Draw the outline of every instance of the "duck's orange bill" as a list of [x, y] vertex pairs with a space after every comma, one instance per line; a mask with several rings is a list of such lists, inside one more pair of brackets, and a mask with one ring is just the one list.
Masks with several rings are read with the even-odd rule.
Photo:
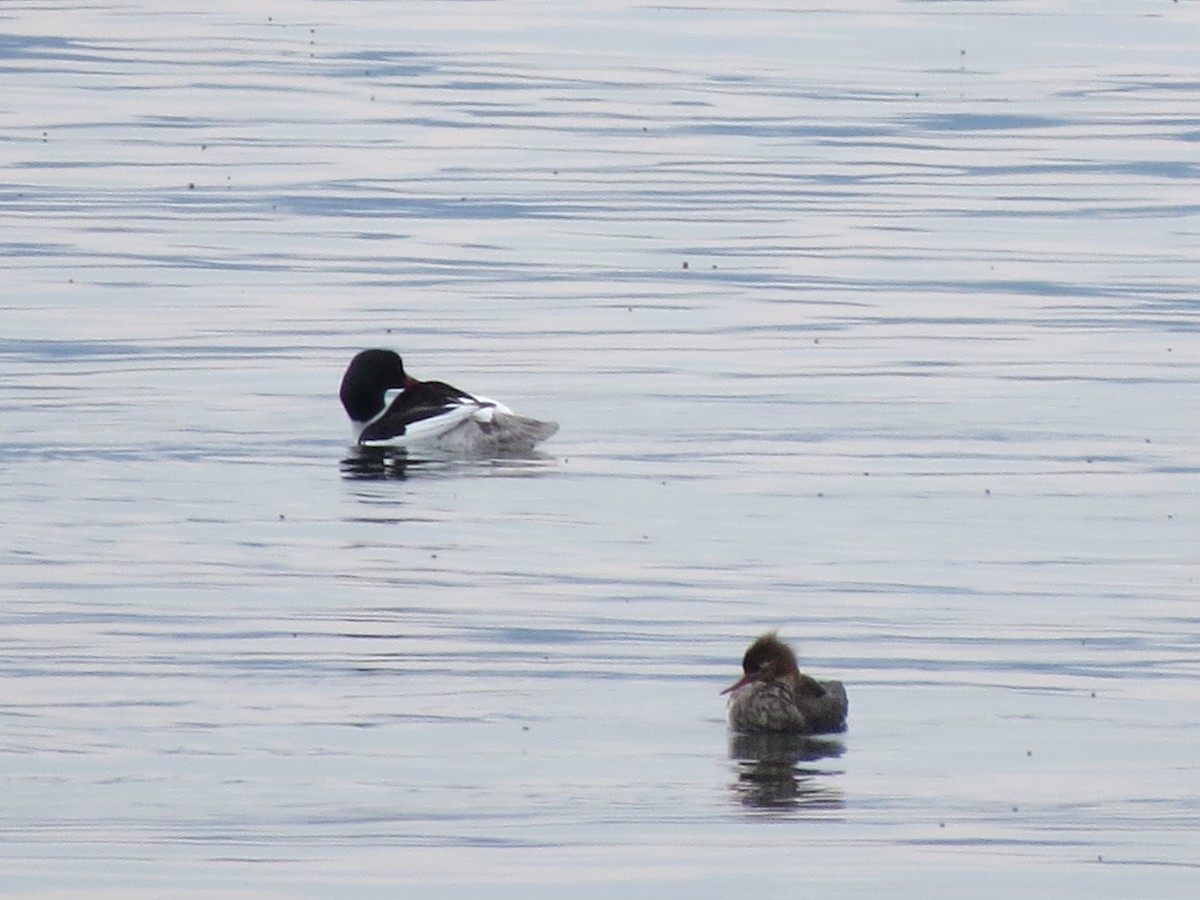
[[727, 688], [720, 692], [722, 695], [730, 693], [747, 684], [756, 680], [756, 676], [751, 674], [747, 674]]

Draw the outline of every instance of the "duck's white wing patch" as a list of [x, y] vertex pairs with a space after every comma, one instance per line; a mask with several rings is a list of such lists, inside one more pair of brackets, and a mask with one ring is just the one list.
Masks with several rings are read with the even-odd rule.
[[490, 452], [526, 450], [557, 431], [558, 425], [517, 416], [504, 404], [477, 395], [473, 402], [465, 401], [430, 417], [406, 424], [405, 433], [385, 440], [363, 442], [364, 446], [430, 448], [457, 453], [477, 454]]
[[363, 442], [364, 446], [379, 447], [404, 447], [435, 443], [446, 434], [452, 432], [466, 422], [470, 422], [480, 409], [475, 404], [465, 403], [445, 410], [433, 416], [406, 424], [404, 433], [384, 440]]
[[472, 417], [475, 421], [483, 423], [491, 423], [496, 413], [512, 415], [512, 411], [505, 404], [484, 397], [476, 396], [475, 399], [479, 405], [473, 409]]

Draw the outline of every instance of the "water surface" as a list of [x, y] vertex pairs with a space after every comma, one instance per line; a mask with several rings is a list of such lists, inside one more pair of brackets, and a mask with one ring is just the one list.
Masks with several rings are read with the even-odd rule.
[[[0, 693], [0, 884], [13, 896], [589, 896], [705, 897], [806, 889], [842, 896], [1192, 897], [1197, 874], [1198, 606], [1197, 165], [1200, 18], [1193, 3], [869, 2], [847, 9], [720, 4], [311, 2], [280, 4], [8, 4], [0, 13], [0, 247], [6, 270], [0, 350], [3, 689]], [[353, 454], [335, 389], [349, 356], [368, 345], [397, 348], [417, 377], [441, 378], [563, 425], [542, 453], [522, 460], [362, 459]], [[744, 742], [726, 735], [721, 697], [750, 638], [770, 627], [794, 641], [808, 671], [849, 685], [850, 730], [820, 741]]]

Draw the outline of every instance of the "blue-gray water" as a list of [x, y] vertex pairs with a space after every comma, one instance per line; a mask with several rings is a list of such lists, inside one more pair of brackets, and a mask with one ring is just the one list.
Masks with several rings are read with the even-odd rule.
[[[1193, 2], [869, 2], [832, 6], [522, 2], [40, 3], [0, 7], [0, 308], [0, 529], [0, 888], [7, 897], [752, 896], [1194, 897], [1200, 873], [1200, 564], [1200, 181], [1200, 4]], [[538, 458], [378, 466], [352, 458], [336, 388], [347, 359], [365, 346], [395, 347], [418, 377], [441, 378], [563, 425]], [[730, 747], [718, 691], [733, 680], [748, 640], [774, 626], [795, 643], [807, 671], [847, 682], [850, 731], [820, 746]]]

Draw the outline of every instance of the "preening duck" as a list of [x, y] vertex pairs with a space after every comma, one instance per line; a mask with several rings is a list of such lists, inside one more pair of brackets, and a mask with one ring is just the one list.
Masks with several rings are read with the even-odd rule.
[[[359, 353], [351, 360], [341, 381], [340, 399], [352, 423], [355, 442], [364, 447], [428, 447], [468, 453], [526, 451], [558, 430], [558, 424], [516, 415], [502, 403], [468, 393], [439, 381], [419, 381], [406, 374], [400, 355], [390, 350], [370, 349]], [[397, 389], [401, 392], [388, 403], [387, 392]]]
[[845, 687], [838, 681], [819, 681], [800, 672], [793, 650], [772, 631], [751, 643], [742, 660], [743, 677], [721, 693], [730, 695], [728, 713], [730, 728], [745, 732], [786, 732], [807, 734], [845, 731], [848, 703]]

